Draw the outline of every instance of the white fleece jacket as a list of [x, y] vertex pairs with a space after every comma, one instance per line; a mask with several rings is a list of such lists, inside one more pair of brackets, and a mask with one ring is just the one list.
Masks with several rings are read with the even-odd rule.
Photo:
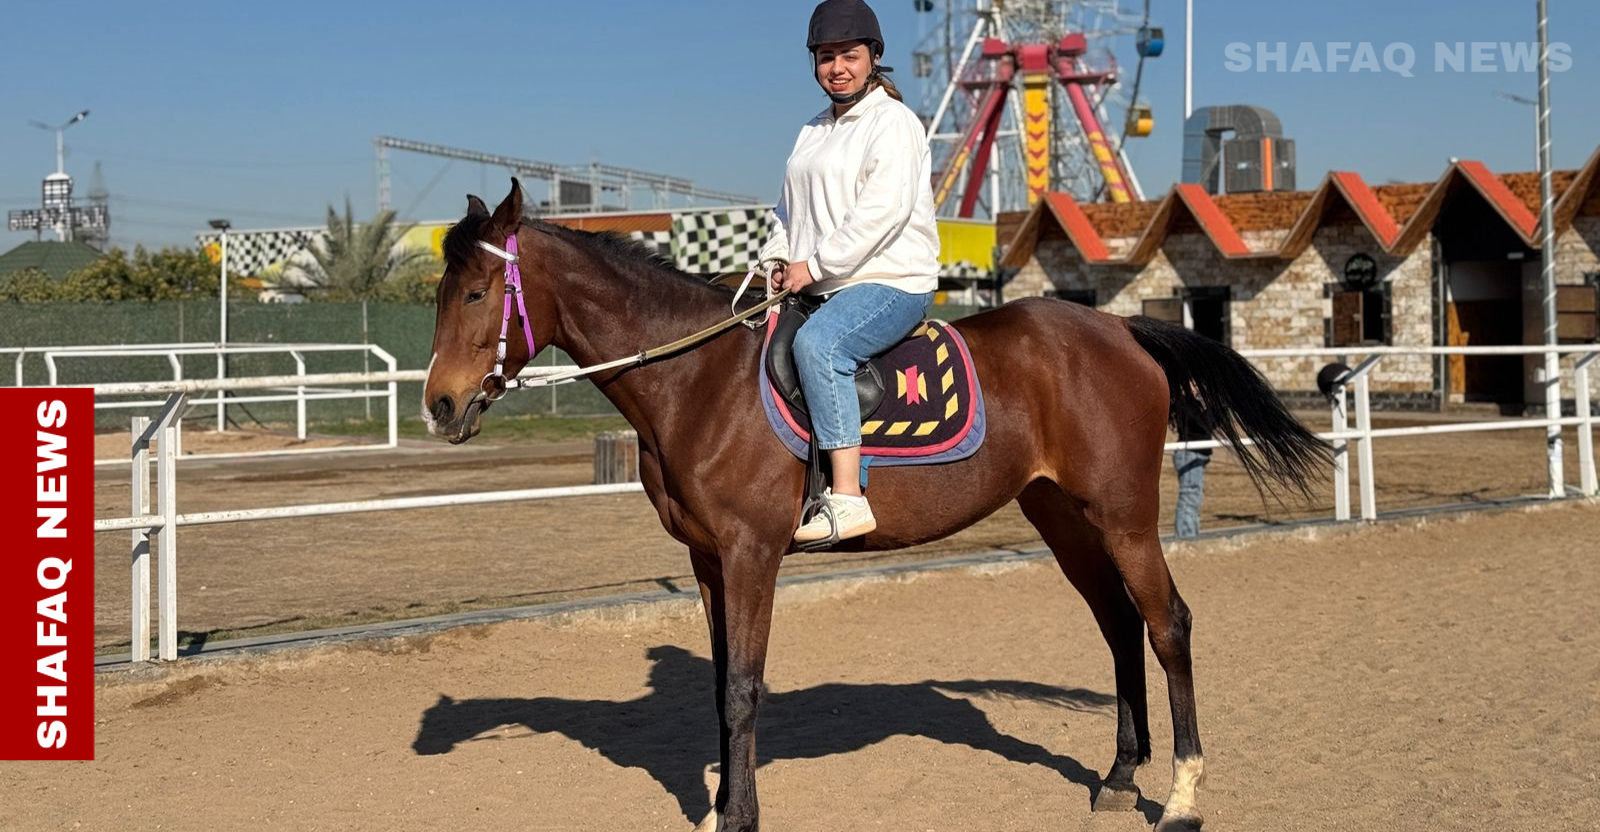
[[805, 288], [808, 294], [827, 294], [857, 283], [882, 283], [910, 293], [927, 293], [937, 289], [939, 243], [931, 187], [931, 158], [923, 126], [914, 112], [877, 87], [837, 120], [830, 106], [803, 127], [788, 161], [782, 194], [773, 214], [772, 233], [760, 253], [761, 260], [806, 261], [817, 283]]

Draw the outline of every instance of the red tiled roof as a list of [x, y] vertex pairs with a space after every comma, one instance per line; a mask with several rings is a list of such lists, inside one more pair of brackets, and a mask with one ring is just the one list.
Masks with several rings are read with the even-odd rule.
[[1536, 217], [1499, 178], [1495, 177], [1480, 161], [1461, 161], [1455, 165], [1502, 216], [1527, 240], [1531, 241], [1538, 221]]
[[1575, 217], [1581, 213], [1588, 215], [1600, 214], [1600, 148], [1597, 148], [1585, 165], [1573, 178], [1571, 185], [1562, 193], [1555, 207], [1555, 228], [1559, 231], [1569, 227]]
[[1270, 191], [1250, 193], [1230, 194], [1211, 198], [1217, 207], [1229, 220], [1237, 231], [1241, 233], [1287, 229], [1294, 225], [1314, 196], [1314, 192], [1292, 191]]
[[[1537, 171], [1500, 174], [1498, 178], [1530, 212], [1537, 216], [1541, 210], [1540, 176]], [[1580, 171], [1552, 171], [1552, 192], [1554, 200], [1558, 202], [1577, 177]]]
[[1412, 217], [1434, 188], [1435, 183], [1404, 183], [1376, 186], [1372, 191], [1380, 204], [1397, 224], [1403, 225]]
[[1046, 193], [1043, 201], [1048, 203], [1057, 220], [1086, 260], [1093, 262], [1103, 262], [1110, 259], [1109, 252], [1103, 242], [1077, 204], [1067, 193]]
[[[1456, 161], [1433, 183], [1405, 183], [1371, 187], [1355, 172], [1332, 172], [1316, 191], [1237, 194], [1213, 198], [1198, 184], [1177, 185], [1161, 200], [1136, 203], [1079, 205], [1068, 195], [1052, 193], [1035, 206], [1009, 243], [1003, 265], [1023, 266], [1031, 255], [1046, 211], [1089, 262], [1143, 264], [1153, 257], [1169, 234], [1203, 232], [1225, 258], [1268, 257], [1291, 258], [1303, 251], [1318, 227], [1329, 221], [1347, 222], [1353, 212], [1385, 250], [1400, 255], [1407, 253], [1430, 231], [1445, 203], [1469, 192], [1485, 201], [1530, 248], [1538, 242], [1538, 174], [1516, 173], [1497, 176], [1479, 161]], [[1578, 213], [1600, 212], [1600, 153], [1598, 149], [1580, 171], [1554, 171], [1551, 182], [1556, 195], [1555, 228], [1564, 228]], [[1289, 230], [1274, 249], [1252, 253], [1239, 232]], [[1135, 238], [1133, 246], [1121, 257], [1110, 257], [1104, 240]]]
[[1328, 179], [1346, 199], [1350, 206], [1384, 246], [1392, 245], [1399, 233], [1399, 227], [1392, 216], [1360, 176], [1351, 172], [1332, 172]]
[[1154, 217], [1159, 206], [1160, 201], [1140, 201], [1123, 203], [1092, 203], [1079, 206], [1085, 215], [1103, 238], [1137, 237]]
[[1226, 256], [1237, 257], [1249, 254], [1250, 250], [1240, 237], [1231, 222], [1224, 216], [1208, 193], [1199, 184], [1181, 184], [1175, 187], [1175, 192], [1217, 247]]

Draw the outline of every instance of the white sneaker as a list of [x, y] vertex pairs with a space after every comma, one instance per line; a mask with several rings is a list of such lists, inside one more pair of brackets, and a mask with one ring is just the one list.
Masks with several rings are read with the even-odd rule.
[[[825, 489], [824, 496], [838, 525], [838, 536], [841, 540], [864, 535], [876, 529], [876, 521], [864, 496], [859, 498], [833, 494], [830, 489]], [[819, 511], [810, 521], [799, 527], [793, 538], [796, 543], [808, 543], [827, 539], [833, 533], [827, 511]]]

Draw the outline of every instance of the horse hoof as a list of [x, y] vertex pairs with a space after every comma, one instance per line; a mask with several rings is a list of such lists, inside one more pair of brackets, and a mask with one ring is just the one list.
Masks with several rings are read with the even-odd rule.
[[1092, 812], [1122, 812], [1135, 810], [1141, 794], [1137, 787], [1120, 788], [1103, 785], [1092, 801]]
[[1164, 815], [1157, 823], [1154, 828], [1154, 832], [1197, 832], [1202, 828], [1203, 820], [1200, 816], [1172, 816]]

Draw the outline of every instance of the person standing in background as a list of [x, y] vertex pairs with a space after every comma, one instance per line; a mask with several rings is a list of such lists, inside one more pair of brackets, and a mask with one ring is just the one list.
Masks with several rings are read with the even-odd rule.
[[[1175, 533], [1177, 538], [1195, 538], [1200, 532], [1200, 510], [1204, 495], [1205, 469], [1212, 459], [1213, 449], [1206, 448], [1193, 450], [1181, 449], [1173, 451], [1173, 463], [1179, 482], [1175, 516]], [[1180, 413], [1176, 422], [1179, 442], [1198, 442], [1212, 439], [1209, 418], [1203, 409], [1187, 409]]]

